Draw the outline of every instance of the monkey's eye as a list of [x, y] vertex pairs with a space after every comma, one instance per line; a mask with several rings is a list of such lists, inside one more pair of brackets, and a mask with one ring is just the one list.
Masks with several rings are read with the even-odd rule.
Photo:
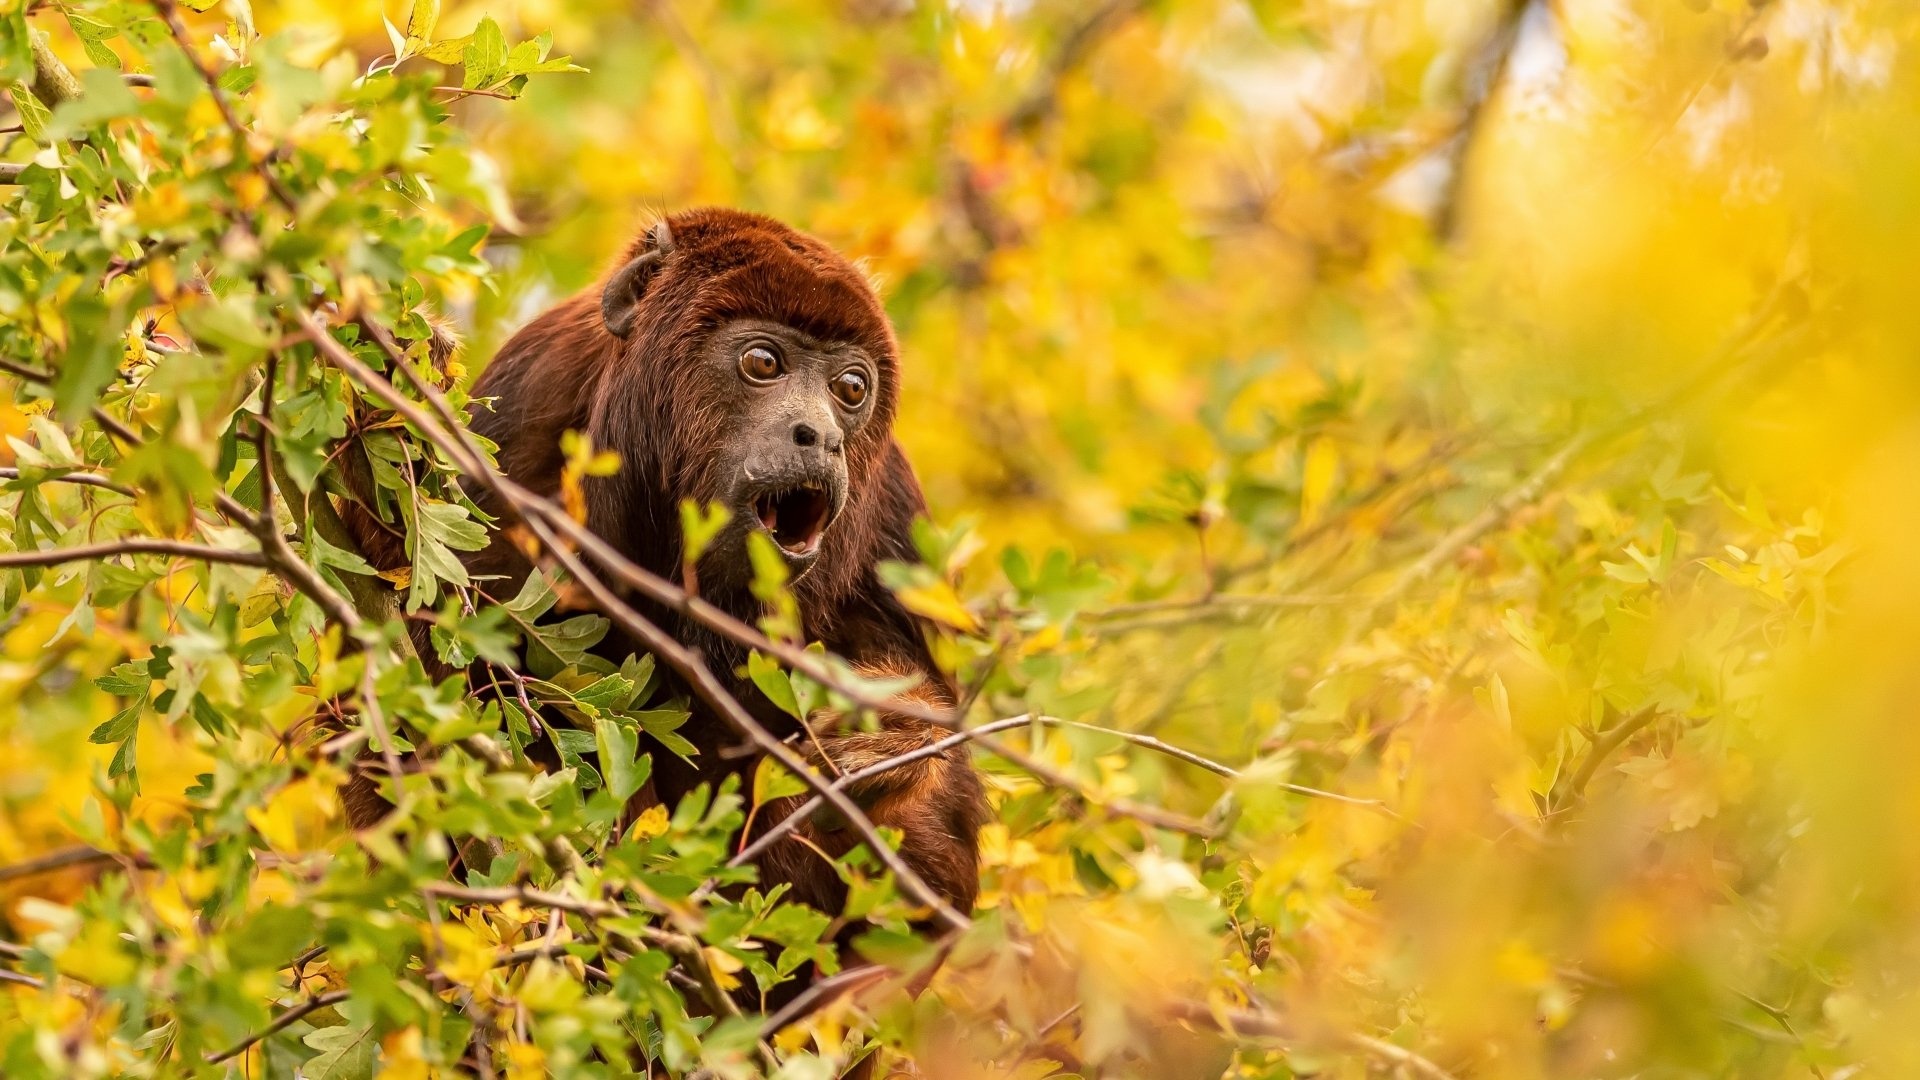
[[743, 352], [740, 361], [740, 370], [748, 380], [758, 382], [772, 382], [784, 374], [783, 364], [778, 354], [768, 345], [754, 345]]
[[836, 376], [830, 385], [832, 392], [844, 405], [851, 409], [857, 408], [863, 403], [868, 391], [867, 377], [859, 371], [850, 369]]

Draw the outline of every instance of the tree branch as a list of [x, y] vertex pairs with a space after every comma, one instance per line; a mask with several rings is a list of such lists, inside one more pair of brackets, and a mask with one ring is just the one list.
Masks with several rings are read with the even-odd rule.
[[1604, 731], [1595, 734], [1589, 749], [1575, 773], [1571, 775], [1565, 788], [1557, 793], [1552, 801], [1552, 812], [1557, 813], [1568, 808], [1584, 797], [1585, 790], [1606, 758], [1638, 732], [1653, 722], [1658, 716], [1657, 710], [1650, 705], [1619, 721]]
[[0, 883], [68, 868], [115, 860], [118, 855], [83, 844], [62, 849], [6, 866], [0, 866]]
[[351, 994], [345, 990], [335, 990], [316, 995], [280, 1013], [265, 1027], [226, 1049], [206, 1056], [205, 1060], [210, 1064], [216, 1064], [243, 1054], [251, 1047], [312, 1013], [345, 1002]]
[[80, 561], [111, 558], [126, 555], [164, 555], [208, 562], [268, 568], [270, 561], [259, 552], [234, 551], [181, 541], [151, 538], [129, 538], [122, 540], [82, 546], [0, 553], [0, 568], [45, 567]]
[[[893, 756], [835, 779], [832, 788], [845, 790], [888, 772], [941, 754], [967, 742], [983, 742], [990, 734], [1036, 725], [1073, 728], [1103, 734], [1171, 756], [1226, 778], [1238, 777], [1236, 770], [1151, 736], [1048, 716], [1022, 715], [970, 728], [902, 754]], [[1089, 804], [1119, 816], [1136, 818], [1148, 824], [1204, 837], [1214, 833], [1203, 824], [1162, 810], [1123, 800], [1101, 800], [1064, 775], [1059, 784]], [[736, 867], [750, 863], [817, 813], [825, 803], [824, 796], [816, 794], [731, 857], [726, 865]], [[1366, 800], [1297, 785], [1283, 785], [1289, 790], [1330, 800], [1377, 808], [1393, 814], [1376, 800]]]
[[[46, 476], [35, 481], [41, 483], [65, 483], [102, 489], [133, 498], [137, 497], [137, 493], [132, 489], [116, 483], [105, 477], [96, 474], [83, 472], [70, 472], [61, 474]], [[23, 473], [19, 468], [8, 467], [0, 469], [0, 479], [11, 480], [21, 479]]]
[[1142, 6], [1141, 0], [1105, 0], [1064, 36], [1030, 91], [1008, 115], [1006, 125], [1009, 130], [1024, 132], [1036, 126], [1051, 115], [1058, 106], [1061, 83], [1084, 63], [1103, 36]]

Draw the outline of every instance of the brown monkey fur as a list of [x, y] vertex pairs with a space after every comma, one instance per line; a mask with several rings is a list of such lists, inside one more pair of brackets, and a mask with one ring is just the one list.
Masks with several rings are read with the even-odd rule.
[[[885, 313], [864, 276], [828, 245], [759, 214], [702, 208], [673, 214], [631, 244], [618, 268], [599, 284], [543, 313], [508, 340], [473, 388], [472, 429], [498, 445], [501, 470], [531, 490], [556, 496], [563, 467], [560, 434], [576, 429], [623, 458], [618, 475], [588, 482], [587, 524], [631, 559], [664, 577], [680, 576], [680, 502], [715, 499], [722, 479], [715, 474], [730, 437], [726, 407], [693, 376], [710, 335], [730, 320], [763, 319], [824, 342], [857, 347], [877, 366], [877, 398], [864, 425], [846, 436], [846, 502], [821, 539], [818, 554], [791, 585], [807, 635], [872, 675], [920, 675], [910, 695], [927, 705], [950, 706], [954, 690], [930, 658], [923, 627], [875, 577], [879, 561], [915, 559], [910, 526], [926, 509], [917, 481], [891, 431], [900, 380], [898, 347]], [[977, 894], [977, 833], [986, 812], [981, 785], [962, 747], [878, 776], [852, 793], [875, 823], [901, 830], [903, 857], [957, 908], [969, 911]], [[845, 902], [845, 886], [815, 848], [838, 856], [859, 842], [845, 826], [822, 813], [768, 851], [758, 865], [763, 886], [790, 882], [794, 898], [833, 913]], [[938, 740], [946, 731], [895, 713], [882, 716], [878, 731], [845, 730], [831, 715], [809, 720], [817, 736], [796, 742], [825, 773], [847, 772]], [[744, 740], [696, 702], [693, 719], [680, 731], [701, 750], [692, 767], [656, 748], [654, 780], [637, 798], [675, 803], [698, 784], [751, 769], [755, 757], [730, 752]], [[640, 612], [703, 654], [713, 671], [760, 721], [783, 738], [801, 730], [735, 673], [745, 661], [743, 649], [662, 607], [634, 600]], [[710, 575], [703, 559], [699, 579], [704, 598], [749, 620], [760, 613], [741, 567]], [[531, 567], [503, 534], [469, 561], [474, 573], [504, 575], [488, 592], [510, 596]], [[351, 504], [344, 515], [373, 564], [383, 569], [406, 564], [394, 531]], [[362, 777], [346, 793], [350, 820], [363, 828], [387, 811], [372, 782]], [[755, 825], [763, 830], [789, 813], [798, 798], [762, 809]], [[634, 648], [615, 633], [600, 650], [616, 662]]]

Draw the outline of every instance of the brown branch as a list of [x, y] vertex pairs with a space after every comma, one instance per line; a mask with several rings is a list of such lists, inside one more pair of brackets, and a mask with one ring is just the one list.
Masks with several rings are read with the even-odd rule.
[[1022, 752], [1016, 751], [993, 739], [982, 737], [977, 740], [986, 751], [1013, 764], [1045, 785], [1066, 790], [1085, 802], [1117, 816], [1126, 817], [1150, 826], [1204, 839], [1216, 837], [1217, 830], [1191, 817], [1119, 797], [1105, 797], [1091, 790], [1086, 785]]
[[[964, 730], [911, 751], [890, 757], [834, 780], [832, 788], [845, 790], [888, 772], [940, 754], [968, 742], [988, 743], [986, 735], [1036, 725], [1074, 728], [1104, 734], [1171, 756], [1227, 778], [1237, 777], [1236, 770], [1151, 736], [1047, 716], [1022, 715]], [[1070, 778], [1061, 776], [1059, 785], [1067, 788], [1074, 796], [1117, 816], [1131, 817], [1151, 825], [1204, 837], [1214, 835], [1205, 825], [1156, 808], [1119, 799], [1101, 799]], [[813, 816], [826, 803], [822, 795], [816, 794], [729, 859], [727, 866], [736, 867], [750, 863]], [[1282, 785], [1297, 792], [1336, 801], [1375, 807], [1392, 814], [1383, 804], [1297, 785]], [[699, 894], [712, 891], [704, 884]]]
[[[256, 515], [222, 490], [215, 493], [216, 504], [221, 511], [253, 535], [262, 547], [258, 562], [248, 563], [271, 569], [315, 602], [329, 616], [351, 631], [361, 624], [353, 605], [340, 596], [309, 566], [292, 549], [273, 521], [269, 475], [263, 474], [262, 479], [265, 511]], [[143, 445], [144, 439], [95, 404], [90, 412], [103, 429], [132, 446]], [[27, 364], [0, 358], [0, 370], [29, 381], [51, 386], [57, 376]], [[114, 490], [133, 496], [135, 492], [114, 485]], [[78, 483], [90, 482], [71, 475], [63, 478]], [[271, 466], [264, 461], [259, 467], [267, 470]], [[296, 512], [296, 522], [303, 524], [300, 513]]]
[[1023, 132], [1031, 129], [1049, 117], [1058, 108], [1061, 83], [1086, 61], [1102, 38], [1142, 6], [1141, 0], [1106, 0], [1066, 34], [1047, 63], [1032, 89], [1008, 115], [1005, 123], [1009, 130]]
[[[275, 518], [275, 454], [271, 443], [273, 402], [280, 352], [275, 348], [268, 353], [256, 426], [256, 461], [261, 493], [261, 510], [250, 518], [249, 530], [257, 537], [272, 568], [285, 580], [316, 603], [329, 618], [350, 632], [358, 630], [364, 622], [358, 604], [334, 590], [318, 572], [297, 554], [279, 530]], [[229, 498], [226, 506], [239, 506]]]
[[124, 555], [164, 555], [208, 562], [267, 568], [270, 561], [259, 552], [232, 551], [188, 542], [151, 538], [130, 538], [121, 540], [81, 546], [0, 553], [0, 568], [45, 567], [80, 561], [111, 558]]
[[1518, 510], [1537, 501], [1577, 457], [1586, 451], [1595, 441], [1594, 432], [1584, 431], [1575, 434], [1520, 482], [1497, 497], [1471, 519], [1451, 530], [1402, 573], [1386, 591], [1373, 602], [1377, 608], [1390, 605], [1455, 557], [1471, 543], [1496, 528]]
[[345, 1002], [350, 995], [347, 990], [335, 990], [316, 995], [276, 1015], [268, 1025], [224, 1050], [206, 1056], [205, 1060], [210, 1064], [215, 1064], [243, 1054], [251, 1047], [312, 1013]]
[[1653, 722], [1659, 713], [1650, 705], [1619, 721], [1604, 731], [1595, 734], [1588, 751], [1577, 770], [1569, 779], [1566, 787], [1552, 800], [1553, 812], [1557, 813], [1568, 808], [1584, 797], [1585, 790], [1597, 773], [1604, 760], [1633, 736]]
[[[1042, 715], [1014, 718], [1038, 725], [1071, 728], [1110, 736], [1182, 761], [1223, 777], [1231, 779], [1239, 776], [1238, 771], [1230, 767], [1150, 735], [1106, 727], [1089, 723]], [[1337, 798], [1329, 793], [1317, 793]]]
[[894, 973], [888, 969], [871, 965], [864, 965], [846, 969], [831, 976], [817, 979], [798, 995], [763, 1021], [762, 1030], [769, 1033], [776, 1032], [817, 1011], [827, 1004], [891, 977]]
[[[82, 472], [70, 472], [65, 474], [51, 475], [38, 479], [36, 483], [65, 483], [93, 487], [114, 492], [134, 499], [138, 496], [134, 490], [97, 474]], [[0, 479], [11, 480], [21, 479], [21, 470], [17, 468], [0, 468]]]
[[[344, 1002], [351, 993], [346, 990], [336, 990], [316, 995], [276, 1015], [266, 1027], [224, 1050], [207, 1056], [205, 1060], [211, 1064], [231, 1059], [314, 1011]], [[495, 968], [521, 966], [539, 958], [569, 955], [562, 944], [537, 944], [503, 951], [493, 956], [491, 966]], [[325, 951], [323, 947], [315, 947], [291, 961], [288, 966], [295, 967]], [[588, 965], [586, 969], [589, 976], [603, 982], [612, 981], [604, 970]], [[428, 974], [428, 982], [445, 985], [452, 981], [438, 971]]]
[[1445, 243], [1457, 236], [1463, 201], [1467, 193], [1467, 174], [1484, 128], [1487, 108], [1505, 82], [1513, 53], [1519, 41], [1522, 28], [1535, 0], [1505, 0], [1504, 9], [1497, 15], [1494, 29], [1484, 40], [1468, 65], [1464, 104], [1456, 124], [1450, 174], [1435, 216], [1434, 231], [1436, 238]]
[[0, 866], [0, 883], [74, 867], [114, 861], [121, 856], [115, 853], [84, 845], [78, 845], [62, 849], [6, 866]]

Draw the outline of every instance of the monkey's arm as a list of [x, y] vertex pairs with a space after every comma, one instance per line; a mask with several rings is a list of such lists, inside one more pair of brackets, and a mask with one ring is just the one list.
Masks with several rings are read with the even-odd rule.
[[[950, 730], [899, 712], [880, 712], [877, 724], [865, 728], [838, 713], [822, 710], [809, 717], [810, 734], [802, 747], [810, 763], [826, 778], [858, 777], [846, 789], [875, 825], [899, 830], [899, 853], [927, 882], [960, 911], [970, 911], [978, 893], [978, 833], [987, 813], [983, 787], [964, 743], [898, 765], [894, 762], [951, 736]], [[820, 891], [823, 895], [799, 897], [831, 911], [844, 901], [838, 877], [821, 864], [821, 852], [837, 857], [858, 845], [862, 839], [829, 808], [821, 808], [789, 837], [776, 843], [762, 859], [763, 877], [793, 882], [800, 891]], [[919, 675], [922, 681], [900, 696], [922, 706], [947, 710], [954, 704], [945, 680], [920, 662], [896, 655], [856, 662], [860, 674], [871, 679]], [[807, 800], [796, 796], [769, 807], [764, 824], [770, 827]]]

